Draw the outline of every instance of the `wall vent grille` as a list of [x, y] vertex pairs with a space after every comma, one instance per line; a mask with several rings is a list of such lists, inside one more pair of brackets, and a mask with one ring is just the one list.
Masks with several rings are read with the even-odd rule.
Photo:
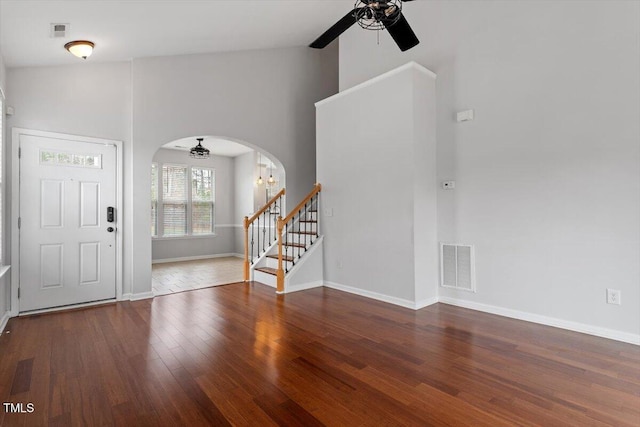
[[475, 292], [475, 263], [474, 248], [472, 245], [454, 244], [447, 244], [443, 243], [440, 245], [441, 275], [441, 287], [451, 288]]
[[52, 23], [50, 27], [50, 37], [53, 38], [62, 38], [66, 37], [66, 34], [69, 27], [69, 24], [61, 23]]

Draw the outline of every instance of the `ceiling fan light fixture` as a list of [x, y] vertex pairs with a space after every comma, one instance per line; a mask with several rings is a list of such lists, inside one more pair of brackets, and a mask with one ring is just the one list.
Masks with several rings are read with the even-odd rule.
[[198, 159], [208, 159], [210, 156], [210, 150], [201, 145], [204, 138], [195, 138], [198, 142], [198, 144], [190, 149], [190, 157]]
[[368, 30], [387, 30], [389, 35], [403, 52], [416, 46], [420, 42], [402, 12], [403, 3], [412, 0], [355, 0], [354, 9], [350, 11], [308, 46], [317, 49], [321, 49], [325, 47], [356, 23], [361, 27]]
[[75, 56], [83, 59], [87, 59], [92, 53], [95, 46], [93, 42], [85, 40], [77, 40], [69, 42], [64, 45], [65, 49], [67, 50]]
[[385, 29], [395, 24], [400, 18], [402, 7], [402, 0], [397, 0], [375, 1], [357, 0], [354, 5], [354, 9], [356, 16], [356, 22], [364, 29], [380, 31]]

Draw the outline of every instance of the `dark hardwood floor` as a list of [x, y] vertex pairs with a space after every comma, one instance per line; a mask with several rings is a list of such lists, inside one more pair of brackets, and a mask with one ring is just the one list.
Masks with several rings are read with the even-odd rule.
[[5, 426], [72, 425], [176, 426], [222, 425], [332, 425], [339, 426], [452, 425], [493, 426], [511, 425], [640, 426], [640, 347], [440, 304], [416, 312], [329, 289], [320, 288], [279, 297], [265, 285], [242, 283], [164, 296], [145, 301], [121, 303], [81, 310], [11, 319], [0, 341], [0, 398], [3, 402], [34, 403], [33, 413], [0, 413], [0, 424]]

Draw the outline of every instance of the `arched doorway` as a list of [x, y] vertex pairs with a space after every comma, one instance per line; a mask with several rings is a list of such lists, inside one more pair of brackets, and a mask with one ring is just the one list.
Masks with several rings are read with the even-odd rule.
[[[152, 159], [150, 198], [151, 208], [152, 288], [155, 296], [242, 281], [242, 257], [244, 250], [242, 219], [260, 208], [271, 193], [283, 187], [285, 180], [284, 168], [273, 156], [249, 144], [228, 138], [209, 136], [194, 136], [176, 140], [165, 144], [156, 151]], [[200, 143], [195, 138], [202, 138], [201, 145], [211, 153], [207, 158], [190, 156], [190, 149]]]

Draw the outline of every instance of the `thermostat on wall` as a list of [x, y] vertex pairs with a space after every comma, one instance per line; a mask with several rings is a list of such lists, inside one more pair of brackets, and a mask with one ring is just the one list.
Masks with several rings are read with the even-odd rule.
[[462, 111], [457, 113], [457, 122], [470, 121], [474, 119], [474, 110], [472, 109], [470, 110]]

